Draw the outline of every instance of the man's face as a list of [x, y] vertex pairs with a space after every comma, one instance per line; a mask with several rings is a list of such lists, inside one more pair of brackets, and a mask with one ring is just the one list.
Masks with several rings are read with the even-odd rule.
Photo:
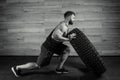
[[75, 19], [75, 15], [71, 15], [70, 17], [69, 24], [72, 25], [73, 25], [73, 21], [75, 20], [74, 17]]

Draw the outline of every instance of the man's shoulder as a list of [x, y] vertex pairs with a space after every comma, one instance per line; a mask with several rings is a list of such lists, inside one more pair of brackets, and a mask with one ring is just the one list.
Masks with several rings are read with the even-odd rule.
[[66, 23], [63, 21], [61, 23], [60, 21], [59, 28], [60, 29], [67, 29]]
[[63, 31], [66, 31], [67, 29], [66, 23], [63, 21], [59, 22], [59, 24], [57, 26], [56, 30], [59, 29]]
[[58, 24], [61, 26], [65, 26], [65, 22], [63, 21], [62, 21]]

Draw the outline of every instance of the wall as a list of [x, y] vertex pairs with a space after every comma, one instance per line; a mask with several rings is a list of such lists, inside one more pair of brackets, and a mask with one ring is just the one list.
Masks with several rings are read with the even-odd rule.
[[[29, 55], [33, 56], [34, 55], [38, 55], [40, 52], [40, 47], [41, 45], [44, 41], [46, 37], [50, 32], [59, 22], [59, 21], [63, 20], [63, 15], [65, 11], [70, 10], [75, 11], [77, 15], [76, 16], [76, 21], [74, 26], [70, 26], [70, 28], [77, 27], [83, 31], [88, 37], [95, 46], [101, 55], [120, 55], [120, 14], [119, 16], [120, 10], [120, 1], [118, 0], [0, 0], [0, 55]], [[71, 48], [71, 55], [77, 55], [72, 47]]]

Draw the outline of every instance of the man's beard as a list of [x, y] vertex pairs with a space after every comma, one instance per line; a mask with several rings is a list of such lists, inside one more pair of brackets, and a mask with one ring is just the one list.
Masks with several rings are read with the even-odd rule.
[[69, 22], [69, 25], [73, 25], [73, 21], [71, 19]]

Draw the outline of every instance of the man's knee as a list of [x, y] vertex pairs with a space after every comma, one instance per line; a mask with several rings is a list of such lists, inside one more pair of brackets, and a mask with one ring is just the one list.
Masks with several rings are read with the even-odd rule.
[[68, 47], [64, 50], [64, 54], [65, 53], [69, 54], [70, 52], [70, 48]]

